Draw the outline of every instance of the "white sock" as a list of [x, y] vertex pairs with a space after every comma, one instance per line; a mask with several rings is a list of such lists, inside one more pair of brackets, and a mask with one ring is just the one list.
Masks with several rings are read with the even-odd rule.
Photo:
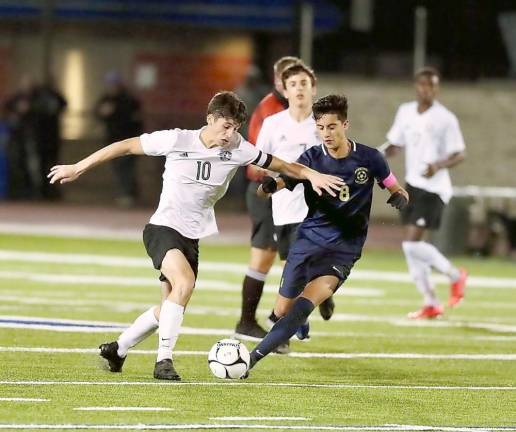
[[138, 317], [129, 328], [122, 333], [117, 340], [119, 347], [117, 352], [120, 357], [125, 357], [129, 349], [137, 344], [154, 332], [158, 327], [158, 322], [154, 314], [155, 307], [153, 306]]
[[431, 269], [429, 264], [417, 258], [413, 252], [412, 245], [417, 242], [402, 242], [402, 243], [403, 252], [404, 251], [409, 271], [415, 283], [418, 290], [423, 296], [423, 301], [425, 306], [435, 306], [439, 304], [434, 287], [430, 279]]
[[159, 323], [159, 342], [157, 358], [157, 362], [158, 362], [164, 359], [172, 359], [172, 350], [174, 349], [179, 333], [180, 328], [183, 320], [184, 306], [172, 302], [166, 299], [162, 304], [161, 309]]
[[460, 276], [459, 270], [433, 245], [423, 241], [411, 242], [414, 256], [419, 259], [424, 261], [439, 272], [448, 276], [453, 283], [458, 280]]

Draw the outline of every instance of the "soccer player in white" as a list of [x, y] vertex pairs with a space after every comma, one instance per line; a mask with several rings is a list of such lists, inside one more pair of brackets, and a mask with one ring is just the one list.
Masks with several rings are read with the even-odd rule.
[[[281, 77], [284, 89], [284, 94], [288, 101], [289, 105], [288, 109], [268, 117], [264, 121], [257, 140], [257, 148], [267, 153], [274, 154], [289, 162], [296, 161], [302, 153], [313, 146], [321, 144], [312, 111], [313, 99], [316, 94], [316, 78], [313, 70], [303, 64], [294, 64], [283, 71]], [[303, 185], [299, 184], [292, 192], [286, 189], [272, 195], [272, 210], [279, 255], [282, 261], [286, 260], [290, 246], [296, 238], [297, 228], [307, 215], [308, 208], [305, 202]], [[320, 312], [324, 319], [330, 319], [335, 306], [331, 297], [320, 306]], [[277, 309], [268, 317], [271, 324], [277, 321], [277, 317], [285, 315], [282, 310]], [[298, 338], [303, 339], [308, 338], [308, 327], [306, 323], [297, 334]], [[275, 309], [280, 307], [276, 304]]]
[[401, 148], [405, 148], [405, 158], [407, 191], [410, 197], [410, 203], [402, 212], [402, 221], [406, 226], [406, 234], [402, 246], [411, 275], [424, 300], [423, 306], [420, 310], [407, 314], [410, 319], [434, 318], [443, 314], [443, 308], [437, 298], [435, 290], [430, 278], [432, 268], [449, 277], [451, 286], [448, 306], [453, 307], [462, 300], [467, 276], [466, 270], [457, 268], [434, 246], [424, 240], [427, 230], [438, 229], [442, 212], [452, 195], [452, 187], [448, 169], [455, 166], [465, 159], [465, 145], [458, 121], [455, 115], [436, 100], [440, 79], [438, 71], [433, 68], [427, 67], [416, 72], [415, 79], [416, 101], [405, 103], [399, 107], [393, 124], [387, 135], [387, 141], [382, 147], [388, 157], [395, 155]]
[[166, 156], [165, 170], [163, 174], [163, 187], [158, 208], [146, 226], [143, 234], [145, 246], [155, 268], [161, 271], [162, 302], [160, 306], [152, 307], [137, 318], [131, 326], [120, 335], [117, 341], [100, 345], [100, 355], [107, 360], [111, 372], [121, 372], [128, 350], [158, 329], [159, 343], [154, 375], [156, 379], [181, 380], [172, 363], [172, 353], [178, 337], [185, 308], [193, 292], [197, 275], [198, 263], [198, 239], [218, 232], [213, 207], [226, 191], [229, 183], [239, 166], [252, 164], [299, 178], [308, 179], [319, 192], [338, 190], [343, 181], [335, 177], [321, 174], [297, 163], [289, 163], [263, 152], [243, 139], [237, 131], [246, 118], [246, 106], [233, 92], [220, 92], [213, 97], [207, 108], [207, 125], [198, 130], [185, 130], [177, 129], [154, 132], [114, 143], [71, 165], [57, 165], [49, 172], [50, 183], [67, 183], [75, 180], [86, 171], [100, 164], [120, 156], [131, 154], [139, 155]]

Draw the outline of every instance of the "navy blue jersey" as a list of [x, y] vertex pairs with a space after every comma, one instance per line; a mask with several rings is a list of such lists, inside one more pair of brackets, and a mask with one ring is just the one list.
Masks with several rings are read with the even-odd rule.
[[[313, 190], [309, 181], [302, 181], [305, 189], [305, 199], [309, 209], [307, 216], [298, 229], [298, 238], [305, 238], [318, 245], [330, 249], [340, 249], [344, 247], [351, 252], [360, 253], [366, 236], [372, 200], [372, 194], [375, 181], [381, 182], [389, 176], [390, 172], [389, 166], [379, 151], [368, 146], [350, 141], [351, 147], [350, 153], [344, 158], [336, 159], [329, 154], [324, 144], [310, 148], [299, 157], [298, 162], [322, 173], [337, 176], [345, 182], [335, 198], [324, 191], [321, 197]], [[291, 190], [301, 181], [283, 176], [287, 188]]]

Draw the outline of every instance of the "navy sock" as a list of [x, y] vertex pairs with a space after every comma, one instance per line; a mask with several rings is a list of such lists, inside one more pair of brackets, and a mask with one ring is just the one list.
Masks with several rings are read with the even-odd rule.
[[288, 314], [277, 322], [266, 336], [251, 352], [251, 366], [268, 354], [281, 344], [289, 340], [291, 336], [293, 336], [301, 324], [305, 323], [305, 322], [315, 307], [311, 301], [302, 297], [296, 300], [292, 308]]

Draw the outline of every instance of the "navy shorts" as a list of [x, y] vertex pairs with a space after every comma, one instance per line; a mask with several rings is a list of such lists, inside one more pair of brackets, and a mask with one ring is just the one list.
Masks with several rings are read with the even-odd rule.
[[321, 276], [334, 276], [338, 278], [339, 282], [336, 288], [337, 289], [342, 285], [349, 275], [354, 263], [361, 257], [360, 253], [356, 253], [346, 249], [338, 250], [332, 250], [318, 246], [306, 239], [298, 239], [292, 246], [287, 259], [283, 272], [280, 284], [279, 292], [283, 297], [290, 298], [295, 298], [301, 294], [308, 283], [313, 280]]

